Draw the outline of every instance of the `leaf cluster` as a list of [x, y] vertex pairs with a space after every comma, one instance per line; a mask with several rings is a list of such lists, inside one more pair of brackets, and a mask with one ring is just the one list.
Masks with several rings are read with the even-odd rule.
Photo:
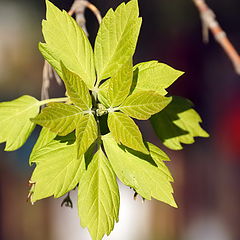
[[[41, 101], [29, 96], [23, 96], [13, 101], [0, 103], [0, 142], [6, 142], [6, 151], [12, 151], [22, 146], [33, 130], [36, 124], [42, 126], [42, 130], [31, 154], [29, 162], [36, 165], [30, 181], [32, 185], [30, 193], [32, 203], [51, 196], [58, 198], [78, 187], [78, 208], [82, 226], [88, 228], [93, 240], [101, 240], [105, 234], [109, 235], [118, 219], [120, 199], [117, 178], [123, 183], [131, 188], [145, 199], [155, 198], [174, 207], [178, 207], [173, 197], [173, 189], [171, 185], [173, 178], [165, 163], [169, 158], [161, 149], [149, 142], [145, 141], [134, 119], [141, 120], [150, 120], [160, 140], [168, 147], [172, 149], [182, 149], [182, 143], [188, 144], [194, 142], [194, 137], [198, 136], [207, 137], [208, 135], [200, 126], [201, 119], [192, 107], [192, 103], [184, 98], [167, 96], [167, 89], [183, 72], [176, 70], [165, 64], [154, 61], [140, 63], [134, 66], [132, 60], [135, 50], [142, 20], [139, 16], [138, 0], [131, 0], [127, 4], [123, 3], [115, 10], [109, 9], [100, 26], [93, 49], [83, 30], [77, 25], [76, 21], [65, 12], [60, 10], [47, 0], [47, 20], [43, 20], [42, 27], [45, 43], [39, 43], [39, 50], [47, 61], [51, 64], [63, 81], [67, 92], [66, 97]], [[39, 113], [39, 106], [46, 105]]]

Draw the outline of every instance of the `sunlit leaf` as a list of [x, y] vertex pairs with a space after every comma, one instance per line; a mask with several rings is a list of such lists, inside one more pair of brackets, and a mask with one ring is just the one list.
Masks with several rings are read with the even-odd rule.
[[31, 164], [33, 162], [37, 163], [35, 159], [36, 156], [38, 151], [42, 148], [44, 147], [55, 138], [57, 134], [51, 131], [47, 128], [42, 128], [42, 129], [36, 143], [35, 144], [33, 148], [29, 159], [29, 163]]
[[86, 110], [90, 110], [92, 106], [92, 101], [91, 96], [87, 87], [83, 80], [77, 75], [71, 72], [61, 63], [62, 70], [64, 83], [65, 83], [68, 95], [73, 103], [77, 106], [83, 111]]
[[76, 140], [78, 152], [78, 156], [80, 156], [87, 151], [87, 150], [96, 139], [97, 139], [98, 135], [98, 129], [96, 121], [93, 115], [92, 114], [88, 114], [86, 115], [80, 115], [77, 121], [76, 126]]
[[108, 91], [108, 96], [110, 104], [110, 107], [115, 107], [120, 105], [126, 98], [129, 94], [132, 83], [132, 78], [133, 74], [132, 67], [132, 59], [131, 59], [124, 65], [123, 66], [110, 80], [109, 78]]
[[98, 93], [98, 98], [101, 103], [107, 107], [110, 107], [109, 97], [108, 95], [109, 81], [106, 81], [100, 85]]
[[169, 181], [173, 181], [173, 178], [169, 170], [165, 164], [164, 162], [166, 161], [170, 161], [170, 160], [166, 153], [164, 152], [159, 148], [153, 144], [148, 142], [147, 144], [149, 149], [150, 154], [152, 158], [157, 165], [159, 169], [161, 169], [162, 172], [165, 173]]
[[113, 113], [109, 113], [108, 120], [108, 126], [111, 132], [117, 143], [121, 143], [131, 148], [144, 153], [148, 154], [148, 151], [143, 142], [142, 136], [140, 131], [138, 127], [132, 119], [125, 114], [120, 112], [111, 112]]
[[30, 182], [34, 184], [32, 191], [31, 200], [33, 202], [53, 195], [57, 198], [62, 196], [69, 191], [76, 187], [84, 171], [85, 167], [84, 156], [77, 158], [76, 142], [70, 145], [68, 141], [66, 142], [62, 142], [59, 140], [53, 140], [44, 147], [39, 150], [36, 155], [33, 162], [38, 163], [32, 175]]
[[156, 91], [160, 94], [162, 95], [166, 95], [167, 93], [166, 88], [167, 88], [180, 77], [183, 73], [183, 72], [174, 69], [166, 64], [162, 63], [160, 63], [157, 61], [148, 61], [150, 62], [145, 62], [137, 64], [134, 68], [133, 88], [132, 91], [136, 92], [140, 90], [152, 90]]
[[47, 11], [46, 20], [43, 20], [42, 27], [43, 34], [45, 39], [46, 43], [40, 43], [39, 48], [45, 59], [52, 65], [59, 75], [61, 77], [63, 77], [60, 61], [62, 61], [66, 68], [78, 75], [85, 82], [89, 89], [92, 89], [94, 85], [96, 79], [94, 66], [93, 51], [89, 41], [83, 30], [78, 25], [74, 19], [68, 15], [67, 11], [61, 11], [50, 2], [48, 0], [46, 1], [47, 7]]
[[57, 134], [62, 136], [66, 135], [71, 132], [76, 128], [76, 122], [78, 118], [78, 116], [83, 114], [80, 109], [75, 106], [66, 104], [64, 103], [52, 103], [47, 106], [47, 107], [43, 109], [39, 115], [36, 118], [32, 119], [33, 122], [38, 124], [49, 129], [53, 132], [57, 133]]
[[6, 142], [5, 151], [13, 151], [19, 148], [24, 144], [31, 133], [35, 127], [34, 123], [30, 121], [30, 118], [36, 117], [39, 111], [39, 101], [31, 96], [26, 95], [18, 98], [14, 100], [8, 102], [4, 102], [0, 103], [0, 143]]
[[111, 8], [105, 16], [102, 21], [96, 38], [94, 52], [96, 69], [97, 71], [98, 84], [102, 80], [112, 76], [119, 71], [122, 67], [134, 54], [139, 33], [142, 20], [137, 16], [139, 16], [139, 12], [137, 0], [132, 0], [126, 4], [122, 3], [114, 12]]
[[114, 171], [119, 179], [126, 185], [135, 189], [136, 192], [146, 199], [150, 200], [152, 197], [156, 199], [166, 203], [174, 207], [178, 207], [177, 206], [174, 199], [172, 195], [173, 191], [172, 187], [165, 173], [161, 171], [158, 167], [154, 166], [150, 163], [130, 153], [126, 150], [121, 149], [110, 134], [103, 136], [103, 140], [105, 151]]
[[81, 225], [88, 228], [93, 240], [101, 240], [105, 234], [109, 235], [118, 219], [119, 207], [119, 192], [115, 174], [112, 169], [111, 165], [101, 149], [100, 148], [93, 158], [88, 167], [86, 171], [81, 179], [79, 186], [78, 197], [78, 203], [79, 213], [81, 221]]
[[131, 117], [141, 120], [145, 120], [149, 119], [152, 115], [160, 111], [166, 107], [171, 101], [171, 97], [164, 97], [157, 93], [157, 92], [148, 90], [150, 91], [139, 91], [130, 95], [120, 106], [119, 109]]

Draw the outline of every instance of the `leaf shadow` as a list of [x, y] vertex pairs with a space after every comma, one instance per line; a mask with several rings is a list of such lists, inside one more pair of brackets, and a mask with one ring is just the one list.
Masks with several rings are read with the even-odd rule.
[[192, 108], [193, 104], [192, 102], [187, 99], [176, 96], [173, 96], [172, 99], [171, 103], [164, 109], [160, 112], [154, 115], [150, 118], [150, 121], [155, 132], [161, 141], [165, 141], [165, 140], [185, 135], [189, 133], [188, 131], [184, 130], [176, 125], [174, 122], [175, 121], [180, 119], [178, 114], [179, 114], [188, 110]]
[[[149, 163], [155, 167], [157, 167], [157, 165], [154, 160], [151, 156], [150, 154], [145, 154], [143, 153], [130, 148], [124, 145], [120, 144], [121, 145], [118, 145], [122, 150], [131, 154], [139, 158], [140, 159]], [[149, 148], [147, 144], [145, 144], [146, 147], [149, 151]]]

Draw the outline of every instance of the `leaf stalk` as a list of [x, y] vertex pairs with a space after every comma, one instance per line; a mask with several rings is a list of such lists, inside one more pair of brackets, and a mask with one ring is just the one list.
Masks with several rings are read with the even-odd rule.
[[70, 98], [66, 97], [61, 97], [63, 98], [55, 98], [47, 99], [40, 101], [39, 102], [39, 106], [41, 106], [49, 103], [60, 102], [65, 102]]

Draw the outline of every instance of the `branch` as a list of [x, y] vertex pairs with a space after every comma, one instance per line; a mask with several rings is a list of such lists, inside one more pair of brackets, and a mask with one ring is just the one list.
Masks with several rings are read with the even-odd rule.
[[224, 50], [232, 62], [234, 66], [236, 73], [240, 75], [240, 57], [238, 53], [234, 47], [217, 21], [214, 13], [208, 6], [205, 1], [206, 0], [193, 0], [194, 3], [198, 9], [199, 10], [202, 21], [203, 27], [203, 38], [204, 42], [208, 42], [208, 30], [210, 30], [214, 36], [216, 41], [217, 41]]
[[45, 59], [44, 63], [43, 72], [42, 79], [43, 77], [42, 83], [41, 96], [41, 100], [47, 99], [49, 98], [49, 94], [50, 80], [53, 79], [54, 76], [56, 80], [59, 85], [63, 84], [61, 79], [55, 71], [47, 61]]
[[88, 35], [88, 33], [86, 27], [86, 21], [84, 15], [85, 9], [88, 8], [93, 12], [97, 19], [100, 25], [102, 18], [100, 12], [96, 7], [96, 6], [92, 4], [86, 0], [75, 0], [69, 12], [67, 13], [72, 16], [75, 12], [76, 18], [77, 23], [81, 26], [87, 35]]

